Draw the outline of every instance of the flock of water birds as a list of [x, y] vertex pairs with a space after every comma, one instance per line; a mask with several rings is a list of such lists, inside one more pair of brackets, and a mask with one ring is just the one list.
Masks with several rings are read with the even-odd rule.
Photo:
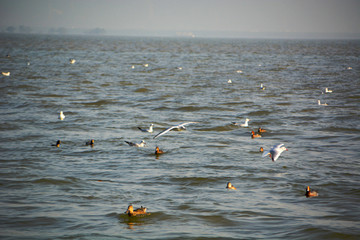
[[[270, 157], [274, 163], [277, 160], [283, 152], [288, 150], [283, 143], [280, 143], [275, 145], [266, 151], [261, 147], [259, 152], [261, 152], [263, 157], [270, 156]], [[186, 126], [192, 124], [196, 124], [199, 122], [187, 122], [172, 126], [171, 126], [163, 130], [156, 134], [153, 138], [154, 139], [158, 138], [174, 130], [179, 131], [186, 130]], [[147, 212], [147, 208], [142, 206], [140, 208], [136, 209], [133, 208], [132, 204], [130, 204], [126, 212], [130, 217], [137, 216], [142, 216], [151, 214]], [[257, 138], [262, 137], [262, 133], [266, 132], [268, 130], [259, 127], [256, 133], [253, 131], [251, 131], [251, 138]], [[236, 126], [245, 128], [249, 127], [249, 123], [250, 119], [246, 118], [244, 122], [231, 122], [231, 124]], [[143, 139], [139, 143], [127, 141], [124, 142], [132, 147], [146, 147], [146, 143]], [[314, 197], [319, 196], [317, 192], [312, 190], [307, 186], [305, 194], [306, 197]], [[145, 128], [138, 127], [139, 130], [145, 133], [154, 133], [154, 124], [150, 124], [149, 128], [143, 129]], [[84, 143], [89, 146], [94, 147], [95, 142], [94, 138], [89, 140]], [[165, 152], [156, 145], [155, 151], [155, 155], [159, 155]], [[58, 118], [62, 121], [65, 120], [66, 117], [63, 111], [60, 111]], [[228, 189], [236, 190], [236, 187], [232, 185], [229, 181], [226, 186], [227, 190]], [[328, 88], [326, 88], [320, 93], [326, 94], [334, 92]], [[56, 140], [58, 141], [50, 146], [60, 147], [61, 143], [61, 140]], [[10, 76], [10, 72], [2, 72], [2, 76]], [[69, 60], [70, 64], [75, 64], [76, 60], [72, 58]], [[317, 104], [325, 106], [329, 104], [325, 103], [322, 103], [319, 99]], [[265, 90], [266, 88], [261, 82], [260, 90]], [[228, 82], [230, 85], [233, 81], [229, 78]], [[143, 66], [148, 68], [148, 64], [144, 64]], [[238, 69], [237, 73], [242, 73], [242, 71]], [[130, 68], [134, 69], [135, 65]], [[178, 69], [181, 70], [180, 66]]]
[[[265, 152], [262, 146], [258, 152], [261, 152], [263, 157], [269, 156], [274, 163], [277, 160], [283, 152], [288, 150], [283, 143], [280, 143], [275, 145]], [[172, 131], [179, 131], [186, 130], [186, 126], [192, 124], [196, 124], [199, 122], [185, 122], [180, 124], [171, 126], [163, 130], [156, 134], [153, 138], [154, 139], [158, 138]], [[151, 214], [147, 212], [147, 208], [142, 206], [136, 209], [130, 204], [127, 209], [125, 213], [126, 214], [131, 217], [138, 216], [143, 216]], [[262, 137], [262, 133], [267, 132], [267, 130], [259, 127], [256, 133], [252, 130], [251, 133], [251, 138], [257, 138]], [[250, 119], [246, 118], [243, 122], [231, 122], [232, 125], [240, 127], [245, 128], [249, 127], [249, 123]], [[146, 143], [143, 139], [139, 143], [127, 141], [123, 141], [127, 144], [132, 147], [146, 147]], [[137, 127], [141, 132], [148, 133], [154, 133], [154, 124], [151, 123], [148, 128]], [[318, 193], [307, 186], [305, 194], [306, 197], [314, 197], [318, 196]], [[85, 142], [85, 146], [86, 145], [94, 147], [95, 142], [93, 138]], [[165, 152], [156, 145], [155, 151], [155, 155], [159, 155]], [[226, 186], [227, 189], [236, 190], [236, 187], [229, 181]], [[326, 87], [321, 93], [323, 94], [332, 93], [333, 91]], [[65, 119], [64, 111], [60, 111], [59, 117], [60, 121]], [[54, 144], [52, 146], [60, 147], [61, 141], [60, 139]], [[74, 59], [69, 59], [70, 64], [73, 64], [77, 61]], [[265, 90], [266, 88], [261, 82], [260, 90]], [[327, 103], [322, 103], [318, 99], [318, 105], [327, 105]], [[229, 78], [228, 82], [230, 85], [233, 81]], [[148, 67], [148, 64], [144, 64], [143, 67]], [[130, 67], [134, 70], [134, 65]], [[238, 72], [243, 72], [239, 70]]]

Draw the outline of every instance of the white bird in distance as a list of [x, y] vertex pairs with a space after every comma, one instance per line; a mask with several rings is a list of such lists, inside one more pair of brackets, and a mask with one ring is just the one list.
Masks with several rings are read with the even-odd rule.
[[149, 128], [148, 129], [144, 129], [140, 127], [138, 127], [139, 130], [143, 132], [147, 132], [152, 133], [153, 132], [153, 128], [154, 124], [150, 124]]

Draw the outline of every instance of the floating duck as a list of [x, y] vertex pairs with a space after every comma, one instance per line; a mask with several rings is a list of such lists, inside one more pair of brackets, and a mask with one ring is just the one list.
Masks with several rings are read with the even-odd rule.
[[135, 66], [133, 65], [130, 67], [133, 69], [135, 69]]
[[135, 210], [134, 210], [132, 205], [129, 205], [127, 211], [124, 213], [129, 214], [127, 215], [131, 217], [136, 216], [141, 216], [148, 215], [151, 213], [147, 213], [147, 208], [142, 206], [140, 207], [142, 208], [139, 208]]
[[258, 129], [258, 133], [263, 133], [268, 131], [260, 127]]
[[349, 66], [347, 69], [350, 70], [353, 68]]
[[325, 88], [325, 93], [332, 93], [333, 91], [327, 88]]
[[143, 132], [147, 132], [152, 133], [153, 132], [153, 128], [154, 124], [150, 124], [149, 129], [143, 129], [139, 127], [138, 128], [139, 130]]
[[249, 123], [250, 119], [246, 118], [244, 123], [241, 123], [233, 122], [231, 123], [237, 126], [246, 127], [248, 127], [248, 121]]
[[146, 145], [145, 141], [143, 139], [140, 143], [136, 143], [125, 141], [129, 146], [140, 147], [145, 147]]
[[64, 115], [63, 111], [60, 111], [59, 118], [60, 120], [64, 120], [65, 119], [65, 115]]
[[61, 147], [60, 146], [61, 142], [61, 140], [57, 140], [56, 144], [52, 144], [51, 146]]
[[320, 99], [319, 101], [318, 99], [318, 105], [327, 106], [329, 104], [325, 103], [321, 103]]
[[262, 82], [260, 85], [260, 90], [265, 90], [265, 87]]
[[148, 64], [143, 64], [144, 67], [148, 67], [150, 65]]
[[5, 76], [10, 76], [10, 72], [2, 72], [2, 75]]
[[231, 189], [236, 190], [236, 186], [235, 188], [231, 183], [232, 182], [228, 182], [226, 187], [227, 189]]
[[77, 61], [75, 59], [71, 58], [69, 60], [70, 64], [73, 64]]
[[308, 197], [314, 197], [318, 196], [318, 193], [316, 191], [310, 190], [310, 188], [311, 187], [307, 186], [305, 196]]
[[284, 144], [276, 144], [278, 145], [274, 145], [269, 151], [265, 151], [262, 156], [263, 157], [267, 156], [268, 155], [270, 156], [273, 162], [275, 162], [279, 157], [283, 151], [288, 151], [288, 150], [285, 146]]
[[256, 133], [256, 135], [254, 131], [251, 132], [251, 136], [252, 138], [256, 138], [263, 137], [261, 135]]
[[94, 139], [92, 139], [88, 141], [84, 144], [92, 146], [93, 148], [94, 144]]
[[157, 146], [156, 146], [155, 151], [155, 155], [163, 154], [165, 152], [162, 150]]
[[243, 71], [242, 70], [238, 70], [235, 72], [239, 73], [243, 73]]
[[226, 82], [230, 84], [231, 82], [232, 84], [232, 80], [230, 79]]
[[264, 151], [263, 147], [260, 147], [259, 152], [263, 152]]

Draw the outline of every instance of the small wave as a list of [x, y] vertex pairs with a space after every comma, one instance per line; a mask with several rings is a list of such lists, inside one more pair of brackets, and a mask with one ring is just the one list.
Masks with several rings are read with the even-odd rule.
[[136, 88], [138, 89], [134, 90], [134, 92], [141, 93], [147, 92], [151, 91], [147, 88]]
[[81, 104], [85, 106], [99, 106], [111, 104], [115, 104], [117, 102], [113, 100], [97, 100], [99, 101], [91, 102], [83, 102], [78, 104]]
[[43, 178], [35, 180], [32, 182], [38, 184], [43, 184], [60, 185], [65, 185], [70, 184], [70, 185], [77, 181], [77, 179], [73, 178], [64, 179], [46, 178]]

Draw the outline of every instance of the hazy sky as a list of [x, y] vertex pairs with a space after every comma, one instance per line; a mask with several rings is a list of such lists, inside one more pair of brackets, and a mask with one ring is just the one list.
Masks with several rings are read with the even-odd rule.
[[245, 32], [309, 32], [328, 33], [332, 32], [339, 33], [360, 33], [360, 0], [60, 0], [0, 0], [0, 27], [25, 25], [34, 28], [40, 27], [45, 28], [57, 27], [74, 28], [104, 28], [108, 30], [134, 30], [159, 31], [222, 31]]

